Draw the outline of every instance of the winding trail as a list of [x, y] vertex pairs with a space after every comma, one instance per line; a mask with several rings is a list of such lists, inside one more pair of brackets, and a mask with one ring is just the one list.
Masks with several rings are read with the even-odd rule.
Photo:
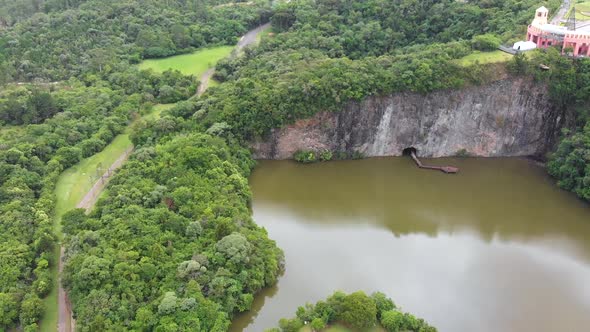
[[[61, 277], [63, 268], [65, 248], [61, 244], [58, 266], [59, 277], [58, 288], [58, 321], [57, 332], [70, 332], [75, 331], [75, 321], [69, 299], [65, 290], [63, 287]], [[115, 173], [125, 162], [133, 151], [134, 147], [131, 147], [119, 156], [101, 177], [86, 194], [76, 207], [85, 209], [87, 213], [90, 212], [96, 203], [101, 193], [110, 179]], [[270, 27], [270, 22], [251, 30], [243, 36], [237, 44], [230, 57], [236, 57], [245, 47], [255, 43], [258, 35], [265, 29]], [[214, 73], [215, 69], [214, 67], [207, 70], [201, 77], [201, 83], [197, 92], [197, 96], [201, 95], [207, 90], [210, 80]]]

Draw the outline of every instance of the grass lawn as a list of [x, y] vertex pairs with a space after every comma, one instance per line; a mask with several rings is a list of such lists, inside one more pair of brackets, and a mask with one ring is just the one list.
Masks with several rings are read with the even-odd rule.
[[474, 64], [477, 60], [481, 64], [494, 63], [505, 62], [510, 60], [513, 55], [506, 53], [499, 50], [488, 52], [481, 52], [477, 51], [464, 57], [460, 59], [455, 60], [459, 65], [466, 66]]
[[216, 47], [204, 49], [188, 54], [174, 56], [158, 59], [151, 59], [142, 61], [139, 65], [139, 69], [152, 69], [157, 72], [162, 72], [168, 69], [176, 69], [186, 75], [193, 75], [199, 77], [210, 68], [214, 67], [218, 61], [228, 56], [234, 48], [233, 46], [219, 46], [221, 47]]
[[217, 86], [221, 83], [216, 80], [212, 78], [209, 81], [208, 86], [209, 88]]
[[[116, 159], [126, 150], [132, 146], [130, 139], [128, 134], [124, 133], [119, 135], [102, 151], [86, 159], [66, 170], [61, 174], [58, 180], [55, 191], [57, 200], [55, 211], [55, 226], [56, 234], [61, 235], [61, 227], [59, 222], [63, 214], [69, 210], [75, 208], [85, 195], [92, 187], [97, 180]], [[97, 174], [97, 169], [99, 165], [102, 169]]]

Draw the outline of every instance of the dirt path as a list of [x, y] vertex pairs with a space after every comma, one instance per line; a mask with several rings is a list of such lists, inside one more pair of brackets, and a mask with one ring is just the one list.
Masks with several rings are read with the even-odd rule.
[[[59, 310], [58, 315], [58, 332], [70, 332], [75, 331], [75, 320], [72, 315], [71, 305], [66, 292], [62, 285], [61, 279], [63, 268], [64, 254], [65, 250], [63, 246], [61, 246], [58, 267], [59, 278], [58, 287], [58, 306]], [[90, 190], [77, 205], [77, 208], [84, 208], [88, 212], [90, 211], [97, 201], [102, 191], [109, 180], [115, 172], [116, 169], [120, 168], [127, 159], [133, 150], [133, 146], [118, 157], [98, 181], [93, 186]]]

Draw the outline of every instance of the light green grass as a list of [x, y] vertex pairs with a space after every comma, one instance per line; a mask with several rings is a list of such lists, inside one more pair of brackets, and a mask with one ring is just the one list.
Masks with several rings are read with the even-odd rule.
[[478, 62], [481, 64], [497, 63], [509, 61], [512, 57], [512, 55], [498, 50], [488, 52], [475, 52], [464, 57], [460, 59], [455, 60], [457, 63], [463, 66], [468, 66], [474, 64]]
[[153, 110], [148, 114], [142, 117], [142, 119], [147, 120], [155, 120], [160, 118], [162, 112], [171, 108], [176, 104], [157, 104], [153, 106]]
[[[590, 1], [585, 1], [583, 2], [577, 3], [575, 4], [576, 8], [576, 11], [575, 16], [576, 20], [586, 21], [590, 20], [590, 15], [585, 15], [582, 13], [589, 14], [590, 14]], [[570, 8], [570, 10], [566, 16], [570, 15], [573, 8]]]
[[55, 191], [57, 200], [55, 211], [55, 226], [56, 234], [61, 235], [61, 229], [60, 220], [62, 215], [76, 206], [99, 178], [116, 159], [133, 145], [129, 138], [129, 134], [125, 133], [119, 135], [102, 151], [86, 159], [66, 170], [61, 174], [58, 180]]
[[162, 72], [171, 69], [175, 69], [186, 75], [193, 75], [199, 77], [210, 68], [214, 67], [218, 61], [228, 56], [234, 48], [233, 46], [221, 46], [217, 47], [204, 49], [188, 54], [180, 55], [159, 59], [151, 59], [143, 61], [139, 65], [139, 69], [152, 69], [157, 72]]
[[221, 83], [216, 80], [212, 78], [209, 80], [208, 87], [209, 88], [210, 88], [218, 86]]

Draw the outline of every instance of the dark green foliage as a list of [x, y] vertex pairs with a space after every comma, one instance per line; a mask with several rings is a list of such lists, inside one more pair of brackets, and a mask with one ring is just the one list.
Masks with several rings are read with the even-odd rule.
[[560, 143], [556, 152], [551, 156], [551, 160], [548, 164], [548, 172], [558, 180], [558, 185], [565, 189], [573, 192], [586, 201], [590, 202], [590, 121], [582, 130], [570, 134], [566, 131], [564, 137]]
[[313, 163], [319, 161], [316, 155], [316, 151], [299, 150], [294, 153], [293, 158], [296, 161], [302, 163]]
[[296, 332], [306, 324], [311, 324], [312, 331], [321, 331], [326, 325], [344, 325], [356, 331], [366, 331], [379, 324], [389, 332], [405, 331], [420, 332], [436, 332], [435, 328], [428, 325], [425, 321], [410, 314], [401, 312], [393, 303], [393, 301], [381, 293], [374, 293], [368, 297], [363, 291], [347, 294], [340, 292], [336, 292], [324, 301], [320, 301], [314, 305], [308, 304], [298, 308], [295, 318], [289, 319], [284, 318], [279, 321], [279, 328], [266, 331]]
[[228, 146], [223, 139], [203, 134], [189, 134], [178, 136], [164, 134], [159, 137], [160, 144], [152, 145], [145, 143], [112, 180], [107, 195], [99, 202], [96, 210], [88, 218], [79, 211], [70, 212], [64, 217], [64, 226], [67, 231], [67, 262], [63, 280], [67, 287], [77, 315], [77, 326], [82, 330], [117, 330], [138, 328], [154, 330], [226, 331], [233, 313], [248, 310], [257, 291], [275, 282], [282, 268], [282, 253], [267, 236], [266, 231], [256, 226], [251, 219], [249, 207], [251, 196], [246, 178], [253, 163], [246, 151], [236, 146]]
[[398, 0], [394, 1], [382, 0], [357, 1], [353, 0], [334, 1], [328, 0], [293, 1], [276, 7], [271, 20], [277, 31], [288, 33], [279, 35], [268, 45], [262, 47], [299, 49], [303, 48], [318, 49], [331, 57], [346, 56], [355, 59], [386, 54], [409, 45], [456, 41], [461, 39], [469, 40], [475, 36], [490, 32], [499, 35], [506, 39], [516, 36], [524, 35], [537, 7], [545, 4], [552, 12], [561, 5], [558, 0], [540, 1], [535, 0], [492, 2], [481, 0], [468, 1], [440, 0], [430, 0], [417, 3], [412, 1]]
[[390, 310], [382, 312], [382, 316], [380, 321], [382, 326], [389, 332], [400, 332], [404, 331], [419, 332], [436, 332], [436, 328], [428, 325], [424, 320], [407, 313], [403, 313], [397, 310]]
[[356, 292], [344, 297], [339, 304], [335, 317], [338, 322], [340, 322], [357, 330], [366, 330], [375, 326], [376, 323], [377, 309], [375, 301], [362, 292]]
[[472, 48], [478, 50], [485, 51], [489, 51], [496, 50], [500, 44], [501, 40], [497, 35], [491, 34], [484, 34], [473, 37], [471, 41]]
[[[52, 232], [52, 217], [55, 202], [54, 187], [59, 175], [63, 170], [79, 161], [82, 156], [91, 154], [102, 147], [123, 130], [125, 123], [129, 121], [133, 113], [141, 110], [141, 100], [133, 96], [127, 97], [120, 91], [114, 91], [105, 87], [87, 87], [72, 80], [68, 89], [56, 88], [54, 92], [23, 88], [7, 94], [23, 101], [23, 114], [41, 114], [40, 110], [55, 107], [60, 112], [41, 123], [24, 126], [19, 135], [7, 137], [0, 146], [0, 239], [0, 298], [0, 329], [10, 328], [19, 325], [28, 330], [33, 329], [43, 310], [41, 299], [49, 293], [53, 284], [49, 268], [58, 263], [52, 258], [56, 240]], [[95, 144], [84, 144], [93, 140]]]
[[[122, 72], [131, 64], [136, 63], [142, 58], [160, 57], [189, 52], [197, 48], [220, 44], [233, 45], [248, 29], [268, 20], [270, 14], [267, 2], [259, 1], [255, 5], [233, 6], [216, 6], [227, 2], [216, 0], [193, 1], [127, 0], [118, 1], [88, 0], [84, 1], [58, 0], [45, 1], [43, 5], [36, 9], [30, 7], [31, 0], [4, 1], [0, 1], [0, 68], [0, 72], [14, 80], [29, 81], [34, 79], [61, 80], [74, 76], [80, 77], [90, 74], [107, 75], [111, 73]], [[0, 76], [0, 83], [8, 79]]]
[[[530, 56], [516, 59], [512, 64], [512, 68], [521, 68], [520, 72], [524, 72], [534, 76], [537, 80], [545, 82], [549, 87], [550, 97], [556, 109], [568, 112], [576, 117], [574, 127], [564, 131], [562, 139], [554, 153], [550, 154], [547, 166], [548, 172], [557, 179], [557, 183], [560, 187], [573, 192], [586, 201], [590, 201], [590, 118], [588, 114], [590, 98], [590, 59], [572, 59], [562, 56], [557, 49], [549, 49], [545, 51], [538, 51]], [[540, 68], [540, 65], [548, 66], [548, 70]]]

